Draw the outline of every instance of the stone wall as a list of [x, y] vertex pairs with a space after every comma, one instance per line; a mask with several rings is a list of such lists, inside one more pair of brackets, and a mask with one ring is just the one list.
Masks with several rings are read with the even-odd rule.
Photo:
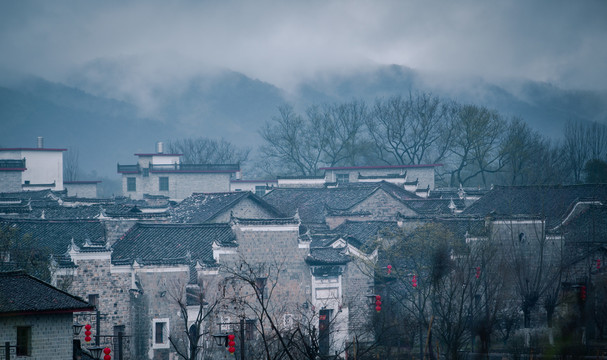
[[363, 269], [367, 269], [368, 264], [358, 258], [354, 258], [346, 267], [343, 276], [343, 293], [344, 295], [343, 304], [349, 308], [349, 324], [350, 340], [355, 334], [361, 342], [373, 341], [373, 335], [371, 320], [373, 312], [373, 306], [369, 305], [369, 298], [366, 296], [374, 293], [374, 284], [373, 279], [366, 275]]
[[0, 171], [0, 192], [18, 192], [22, 191], [22, 186], [21, 188], [22, 180], [22, 171]]
[[[144, 177], [140, 174], [123, 174], [122, 184], [123, 195], [136, 199], [143, 199], [143, 194], [158, 195], [163, 195], [175, 200], [182, 200], [196, 192], [202, 193], [225, 192], [230, 192], [230, 179], [233, 173], [182, 173], [173, 172], [169, 173], [150, 173], [148, 177]], [[169, 177], [169, 191], [160, 191], [159, 186], [159, 177]], [[127, 178], [131, 177], [136, 178], [136, 191], [127, 191]]]
[[16, 345], [17, 341], [17, 326], [31, 326], [31, 356], [25, 357], [18, 357], [19, 359], [38, 360], [61, 360], [72, 359], [73, 353], [73, 332], [72, 328], [73, 320], [72, 313], [66, 314], [30, 315], [25, 315], [5, 317], [0, 317], [0, 345], [2, 345], [2, 354], [0, 358], [4, 359], [4, 343], [9, 341], [11, 345]]
[[361, 212], [363, 211], [372, 213], [370, 220], [394, 220], [397, 211], [406, 216], [413, 216], [417, 214], [404, 204], [383, 191], [376, 191], [376, 192], [360, 203], [355, 206], [352, 210], [354, 212]]

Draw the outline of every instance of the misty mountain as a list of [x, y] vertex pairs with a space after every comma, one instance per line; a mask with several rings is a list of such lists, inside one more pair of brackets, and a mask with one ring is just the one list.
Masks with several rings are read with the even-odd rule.
[[280, 104], [291, 101], [299, 110], [311, 104], [330, 103], [360, 99], [372, 102], [375, 98], [420, 91], [428, 92], [464, 103], [472, 103], [496, 109], [507, 116], [520, 116], [532, 126], [550, 136], [560, 137], [564, 122], [569, 119], [592, 120], [605, 123], [607, 118], [607, 92], [564, 90], [549, 84], [526, 81], [510, 81], [497, 84], [478, 79], [443, 79], [423, 74], [402, 66], [384, 66], [349, 74], [329, 74], [301, 83], [294, 91], [288, 92], [273, 85], [232, 71], [220, 71], [183, 80], [177, 85], [147, 89], [147, 104], [116, 90], [116, 83], [127, 74], [107, 67], [96, 70], [102, 74], [94, 78], [74, 75], [69, 79], [69, 85], [52, 82], [32, 76], [0, 83], [0, 117], [3, 127], [0, 137], [0, 147], [34, 147], [37, 136], [44, 136], [46, 147], [63, 147], [78, 149], [82, 171], [117, 178], [115, 163], [135, 163], [134, 152], [153, 152], [155, 142], [187, 137], [205, 136], [215, 138], [223, 137], [237, 145], [255, 148], [262, 142], [257, 132], [263, 122], [275, 115]]
[[347, 75], [326, 76], [319, 80], [308, 82], [300, 86], [301, 100], [307, 103], [319, 103], [323, 98], [331, 101], [347, 101], [353, 99], [362, 99], [370, 102], [379, 97], [387, 97], [397, 94], [406, 95], [417, 92], [430, 92], [435, 95], [461, 103], [481, 105], [497, 110], [507, 117], [517, 116], [522, 118], [534, 128], [551, 137], [561, 137], [564, 124], [568, 119], [607, 123], [607, 91], [602, 92], [575, 90], [564, 90], [550, 84], [523, 80], [510, 80], [499, 83], [492, 83], [479, 78], [437, 78], [431, 75], [419, 73], [407, 67], [393, 65], [384, 66], [374, 70]]

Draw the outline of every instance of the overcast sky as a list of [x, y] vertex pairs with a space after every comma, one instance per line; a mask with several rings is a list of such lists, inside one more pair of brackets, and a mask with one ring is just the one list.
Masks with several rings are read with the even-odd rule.
[[2, 0], [0, 6], [0, 69], [30, 73], [60, 82], [96, 64], [119, 64], [125, 68], [124, 76], [139, 78], [133, 87], [144, 82], [160, 84], [217, 68], [228, 68], [288, 89], [303, 79], [329, 72], [354, 70], [376, 64], [398, 64], [441, 75], [478, 76], [488, 79], [523, 78], [549, 82], [565, 88], [607, 89], [607, 1], [556, 1], [484, 1], [425, 1], [259, 1], [44, 1]]

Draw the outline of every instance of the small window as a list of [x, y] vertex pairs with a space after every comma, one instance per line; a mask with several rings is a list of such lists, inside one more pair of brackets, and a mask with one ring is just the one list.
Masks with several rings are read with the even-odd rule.
[[149, 168], [143, 168], [143, 177], [149, 177]]
[[136, 178], [132, 177], [128, 177], [127, 180], [127, 191], [131, 192], [135, 192], [136, 190]]
[[162, 344], [164, 341], [164, 329], [166, 325], [166, 324], [161, 322], [157, 322], [155, 325], [155, 343], [158, 344]]
[[169, 178], [167, 177], [159, 177], [159, 191], [168, 191], [169, 189]]
[[253, 319], [246, 319], [245, 326], [245, 332], [246, 340], [254, 340], [254, 336], [256, 328], [255, 325], [255, 320]]
[[153, 319], [153, 348], [169, 348], [169, 321], [168, 317], [163, 319]]
[[31, 327], [27, 326], [23, 327], [19, 326], [17, 329], [17, 335], [16, 356], [31, 356]]
[[336, 174], [336, 182], [339, 183], [349, 183], [349, 174]]
[[255, 186], [255, 195], [259, 196], [261, 197], [265, 195], [266, 191], [266, 186]]
[[88, 302], [93, 306], [97, 307], [99, 302], [99, 295], [97, 294], [89, 294], [88, 297]]

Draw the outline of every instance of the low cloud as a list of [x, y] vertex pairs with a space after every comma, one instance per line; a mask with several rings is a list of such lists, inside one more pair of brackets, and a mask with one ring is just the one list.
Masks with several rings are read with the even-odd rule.
[[205, 1], [109, 1], [99, 2], [63, 1], [4, 1], [0, 7], [0, 68], [38, 75], [57, 81], [88, 81], [115, 94], [153, 103], [153, 88], [175, 86], [194, 75], [228, 68], [290, 90], [300, 82], [327, 73], [353, 71], [378, 64], [397, 64], [445, 76], [479, 76], [487, 79], [520, 78], [550, 82], [565, 88], [599, 89], [607, 84], [607, 1], [519, 1], [497, 2], [467, 1], [305, 1], [228, 1], [219, 2]]

